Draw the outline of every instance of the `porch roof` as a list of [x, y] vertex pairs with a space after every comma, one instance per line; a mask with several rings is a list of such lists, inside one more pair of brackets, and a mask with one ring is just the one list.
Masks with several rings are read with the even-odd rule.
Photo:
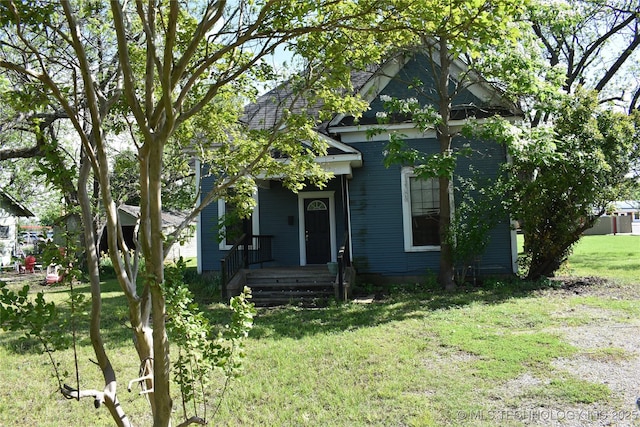
[[322, 133], [319, 133], [320, 137], [326, 141], [328, 145], [327, 154], [316, 158], [316, 162], [322, 165], [325, 170], [332, 172], [336, 175], [345, 175], [351, 178], [352, 174], [352, 169], [362, 167], [362, 155], [359, 150], [356, 149], [349, 145], [340, 142]]
[[32, 212], [21, 204], [8, 194], [1, 190], [0, 191], [0, 208], [7, 212], [11, 215], [17, 217], [31, 217], [35, 216]]
[[[328, 146], [326, 154], [322, 156], [316, 156], [315, 161], [322, 166], [325, 171], [330, 172], [337, 176], [344, 175], [349, 178], [352, 177], [352, 169], [362, 167], [363, 161], [360, 151], [346, 144], [340, 142], [322, 133], [318, 132], [318, 137], [326, 142]], [[278, 175], [272, 175], [268, 176], [261, 174], [256, 177], [262, 180], [276, 179], [281, 179], [285, 177]], [[284, 157], [278, 160], [284, 162], [288, 162], [288, 158]]]

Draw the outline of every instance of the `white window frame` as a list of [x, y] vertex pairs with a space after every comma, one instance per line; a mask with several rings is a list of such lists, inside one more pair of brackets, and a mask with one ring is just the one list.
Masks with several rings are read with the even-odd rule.
[[416, 176], [412, 167], [404, 167], [401, 171], [401, 183], [402, 205], [403, 224], [404, 244], [404, 248], [405, 252], [417, 252], [440, 251], [442, 247], [439, 245], [433, 245], [415, 246], [413, 243], [413, 236], [411, 210], [410, 182], [410, 178], [415, 178]]
[[[256, 203], [251, 216], [253, 235], [259, 235], [259, 201], [257, 188], [253, 194], [253, 198]], [[226, 201], [223, 197], [218, 200], [218, 218], [220, 222], [226, 213]], [[227, 244], [226, 239], [226, 229], [223, 229], [223, 234], [225, 237], [220, 241], [219, 246], [219, 250], [230, 250], [233, 246], [233, 244]], [[252, 247], [252, 244], [249, 246]]]
[[11, 239], [11, 227], [10, 225], [0, 224], [0, 230], [2, 230], [2, 232], [0, 232], [0, 239], [3, 240], [7, 240]]

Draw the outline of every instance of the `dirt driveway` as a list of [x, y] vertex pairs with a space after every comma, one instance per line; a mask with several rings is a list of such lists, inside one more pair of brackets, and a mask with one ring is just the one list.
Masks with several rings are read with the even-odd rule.
[[[640, 411], [636, 402], [640, 395], [640, 320], [637, 316], [625, 315], [624, 311], [596, 307], [587, 304], [574, 307], [575, 314], [590, 319], [586, 324], [564, 326], [553, 329], [579, 350], [573, 357], [557, 359], [553, 364], [558, 370], [569, 373], [588, 382], [606, 385], [611, 391], [610, 403], [576, 404], [571, 406], [554, 404], [553, 400], [543, 401], [530, 399], [531, 390], [546, 384], [528, 373], [510, 382], [504, 387], [519, 404], [512, 414], [514, 423], [535, 426], [591, 427], [600, 426], [640, 426]], [[561, 278], [563, 285], [560, 290], [544, 291], [565, 293], [567, 297], [574, 296], [594, 296], [613, 300], [636, 301], [640, 306], [640, 286], [628, 285], [615, 285], [599, 278]]]

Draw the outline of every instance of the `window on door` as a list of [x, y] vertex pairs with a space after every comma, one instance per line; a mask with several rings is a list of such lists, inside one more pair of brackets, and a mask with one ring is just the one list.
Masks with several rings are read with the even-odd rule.
[[440, 245], [439, 225], [440, 215], [439, 181], [435, 179], [420, 179], [415, 176], [412, 168], [404, 168], [402, 172], [403, 218], [405, 251], [417, 251], [440, 250]]

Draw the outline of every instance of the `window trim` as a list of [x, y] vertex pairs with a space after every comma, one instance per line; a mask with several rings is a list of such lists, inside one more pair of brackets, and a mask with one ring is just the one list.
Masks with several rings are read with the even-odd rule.
[[11, 238], [11, 227], [10, 225], [0, 224], [0, 234], [0, 240], [10, 240]]
[[413, 245], [413, 236], [411, 210], [410, 183], [410, 178], [415, 178], [416, 176], [412, 167], [404, 167], [401, 171], [401, 183], [402, 205], [403, 224], [404, 246], [405, 252], [432, 252], [441, 250], [441, 245], [433, 245], [417, 246]]
[[[259, 235], [259, 204], [258, 191], [256, 190], [253, 195], [253, 199], [257, 202], [253, 210], [251, 217], [253, 234], [255, 235]], [[222, 219], [226, 213], [226, 200], [223, 198], [218, 198], [218, 220], [222, 220]], [[219, 250], [226, 251], [230, 250], [233, 246], [233, 244], [229, 245], [226, 241], [226, 230], [223, 231], [225, 237], [219, 242]], [[250, 244], [249, 247], [252, 248], [254, 244]]]

